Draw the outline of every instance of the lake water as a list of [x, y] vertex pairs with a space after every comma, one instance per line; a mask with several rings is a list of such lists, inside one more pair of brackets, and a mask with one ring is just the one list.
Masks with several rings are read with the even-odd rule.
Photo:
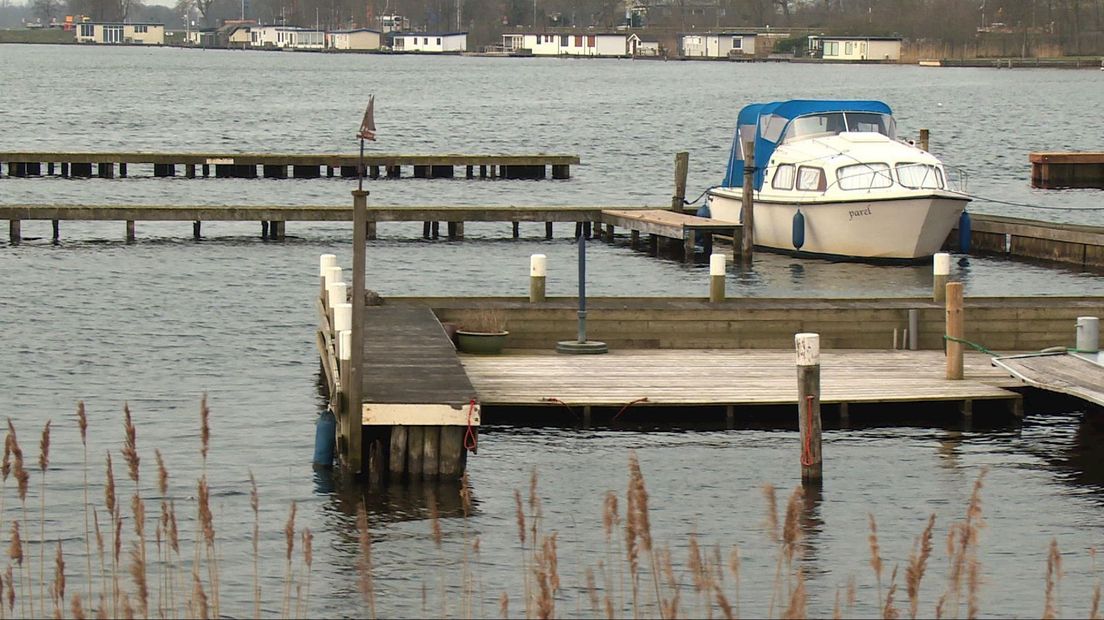
[[[691, 198], [721, 178], [737, 109], [750, 102], [798, 97], [877, 97], [894, 107], [902, 135], [930, 127], [934, 153], [969, 171], [974, 211], [1061, 221], [1098, 223], [1104, 192], [1030, 190], [1027, 151], [1101, 148], [1104, 72], [481, 58], [448, 58], [0, 45], [0, 150], [350, 151], [368, 93], [377, 96], [378, 153], [570, 153], [583, 158], [569, 181], [518, 182], [449, 180], [370, 181], [371, 201], [381, 204], [665, 204], [670, 201], [674, 152], [689, 150]], [[72, 411], [80, 398], [89, 405], [92, 480], [101, 481], [104, 451], [112, 449], [122, 479], [122, 406], [128, 401], [137, 422], [145, 498], [154, 497], [154, 447], [164, 454], [178, 506], [191, 507], [200, 471], [198, 416], [200, 395], [209, 394], [213, 437], [207, 467], [220, 546], [223, 613], [252, 614], [252, 558], [248, 474], [257, 476], [261, 503], [263, 586], [268, 614], [279, 613], [284, 563], [283, 528], [290, 500], [315, 536], [310, 612], [320, 616], [363, 616], [367, 611], [357, 591], [353, 493], [310, 468], [315, 414], [321, 407], [313, 333], [318, 254], [333, 252], [349, 266], [348, 225], [290, 223], [285, 243], [262, 242], [256, 223], [208, 223], [197, 245], [187, 223], [138, 223], [138, 243], [122, 244], [123, 223], [62, 223], [60, 244], [51, 244], [49, 222], [24, 222], [22, 245], [0, 244], [0, 323], [5, 345], [0, 351], [0, 415], [13, 419], [29, 459], [44, 421], [54, 420], [46, 536], [63, 539], [70, 569], [81, 566], [81, 451]], [[601, 519], [604, 492], [625, 490], [629, 450], [639, 455], [651, 498], [653, 535], [670, 546], [679, 571], [686, 566], [688, 535], [742, 552], [741, 614], [767, 614], [777, 554], [767, 539], [762, 484], [789, 491], [799, 476], [797, 433], [749, 424], [732, 431], [487, 427], [469, 464], [475, 514], [457, 517], [454, 489], [407, 488], [368, 498], [380, 616], [460, 615], [460, 571], [466, 542], [480, 537], [480, 555], [467, 560], [482, 584], [471, 600], [476, 615], [497, 615], [498, 596], [505, 590], [517, 615], [524, 591], [514, 516], [514, 489], [527, 496], [530, 470], [539, 471], [545, 531], [558, 533], [562, 615], [586, 615], [583, 572], [605, 558]], [[877, 518], [886, 572], [904, 562], [929, 513], [938, 514], [935, 549], [920, 611], [930, 616], [948, 574], [942, 540], [951, 521], [963, 519], [973, 481], [984, 467], [981, 611], [989, 617], [1042, 614], [1046, 551], [1052, 537], [1065, 552], [1062, 612], [1086, 615], [1095, 582], [1088, 550], [1101, 545], [1100, 421], [1069, 404], [1056, 411], [1031, 408], [1024, 424], [962, 429], [957, 423], [883, 425], [909, 413], [888, 406], [878, 422], [825, 433], [826, 488], [806, 509], [810, 614], [830, 615], [836, 590], [857, 579], [857, 615], [876, 615], [877, 585], [868, 563], [867, 514]], [[506, 225], [468, 225], [465, 242], [422, 242], [417, 225], [392, 224], [368, 248], [368, 286], [384, 295], [524, 295], [529, 254], [549, 255], [549, 294], [572, 294], [574, 250], [565, 230], [547, 242], [540, 224], [522, 225], [522, 240], [510, 241]], [[349, 201], [349, 180], [14, 179], [0, 178], [0, 199], [7, 203], [252, 204], [333, 204]], [[752, 272], [730, 275], [730, 296], [927, 295], [931, 266], [873, 267], [760, 254]], [[706, 267], [655, 260], [621, 247], [594, 243], [588, 253], [590, 295], [706, 295]], [[1104, 293], [1101, 277], [1076, 270], [974, 257], [956, 257], [953, 277], [965, 281], [968, 295]], [[444, 540], [440, 550], [433, 543], [426, 493], [438, 495]], [[37, 517], [37, 471], [27, 500], [31, 521]], [[684, 589], [684, 613], [702, 611]], [[9, 487], [6, 519], [18, 516]], [[39, 527], [25, 527], [24, 537], [36, 542]], [[98, 485], [90, 500], [103, 511]], [[1036, 206], [1015, 208], [985, 198]]]

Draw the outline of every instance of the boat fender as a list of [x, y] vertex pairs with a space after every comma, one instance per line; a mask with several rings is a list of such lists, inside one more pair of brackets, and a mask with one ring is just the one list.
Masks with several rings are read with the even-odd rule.
[[792, 225], [792, 242], [795, 249], [800, 250], [804, 244], [805, 240], [805, 219], [803, 213], [798, 209], [793, 218]]
[[710, 208], [708, 204], [703, 204], [696, 212], [696, 216], [706, 218], [711, 218], [711, 212]]
[[327, 408], [318, 417], [316, 424], [316, 432], [313, 461], [314, 464], [329, 467], [333, 465], [334, 459], [336, 428], [336, 418], [333, 412]]
[[[704, 218], [711, 218], [711, 211], [708, 203], [703, 203], [702, 206], [697, 209], [696, 216]], [[705, 233], [698, 231], [694, 232], [694, 240], [696, 245], [705, 246]]]
[[972, 225], [970, 215], [964, 210], [961, 215], [958, 226], [959, 230], [959, 251], [965, 253], [969, 252], [971, 244], [972, 230]]

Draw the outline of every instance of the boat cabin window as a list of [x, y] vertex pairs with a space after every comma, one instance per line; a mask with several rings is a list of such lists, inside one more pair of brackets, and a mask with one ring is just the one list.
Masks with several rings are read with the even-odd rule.
[[895, 140], [896, 135], [895, 122], [889, 115], [869, 112], [825, 112], [794, 118], [789, 124], [785, 131], [784, 142], [817, 137], [835, 135], [845, 131], [858, 132], [872, 132], [879, 133]]
[[795, 172], [795, 166], [791, 164], [781, 164], [776, 170], [771, 183], [772, 188], [782, 190], [792, 190], [794, 186]]
[[866, 190], [892, 187], [893, 183], [889, 165], [884, 163], [866, 163], [841, 167], [837, 171], [837, 179], [840, 188], [844, 190]]
[[822, 192], [826, 190], [826, 181], [823, 169], [816, 167], [802, 166], [798, 169], [797, 180], [797, 189], [803, 191], [817, 191]]
[[941, 189], [945, 188], [942, 172], [937, 166], [917, 163], [903, 163], [896, 166], [898, 181], [902, 186], [912, 189]]
[[[756, 125], [752, 124], [753, 125], [740, 125], [738, 128], [738, 136], [735, 148], [737, 155], [736, 159], [741, 160], [746, 160], [744, 152], [744, 143], [755, 140]], [[753, 161], [750, 165], [754, 165]]]

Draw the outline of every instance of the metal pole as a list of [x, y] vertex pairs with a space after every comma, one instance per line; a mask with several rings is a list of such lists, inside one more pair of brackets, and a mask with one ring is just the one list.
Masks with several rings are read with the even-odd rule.
[[587, 341], [586, 334], [586, 288], [585, 284], [586, 270], [586, 254], [585, 235], [579, 234], [578, 269], [578, 295], [579, 299], [578, 322], [578, 343], [582, 344]]

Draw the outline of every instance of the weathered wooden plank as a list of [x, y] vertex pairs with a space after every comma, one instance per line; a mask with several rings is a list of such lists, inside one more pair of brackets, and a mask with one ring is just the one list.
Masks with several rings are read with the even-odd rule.
[[1044, 389], [1073, 395], [1097, 404], [1104, 406], [1104, 367], [1087, 359], [1083, 356], [1062, 353], [1050, 355], [1014, 356], [997, 358], [994, 362], [1032, 385]]

